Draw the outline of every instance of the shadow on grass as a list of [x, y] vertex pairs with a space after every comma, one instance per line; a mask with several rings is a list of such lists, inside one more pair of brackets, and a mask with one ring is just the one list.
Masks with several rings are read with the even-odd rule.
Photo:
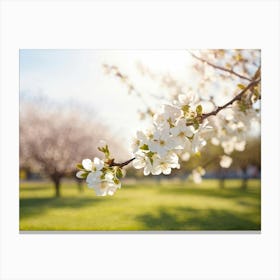
[[21, 198], [20, 201], [20, 219], [25, 218], [36, 215], [40, 215], [49, 210], [50, 209], [73, 208], [79, 208], [84, 207], [90, 204], [94, 205], [103, 201], [103, 200], [96, 198], [89, 198], [83, 197], [85, 198], [71, 197], [63, 197], [59, 198], [53, 197], [50, 197], [46, 198]]
[[200, 196], [203, 196], [221, 198], [240, 198], [238, 197], [258, 199], [260, 196], [260, 189], [256, 188], [256, 189], [251, 188], [246, 190], [243, 190], [239, 188], [215, 189], [207, 189], [197, 188], [191, 187], [193, 188], [189, 188], [186, 186], [174, 186], [174, 188], [165, 187], [167, 188], [162, 187], [159, 191], [161, 194], [164, 193], [169, 194], [167, 193], [174, 194], [174, 193], [181, 194]]
[[52, 189], [53, 191], [54, 189], [53, 185], [50, 189], [50, 187], [49, 185], [39, 185], [41, 186], [36, 186], [26, 187], [26, 186], [19, 190], [24, 191], [39, 191]]
[[170, 209], [159, 208], [158, 213], [156, 214], [146, 214], [138, 216], [137, 219], [143, 223], [145, 230], [260, 230], [260, 219], [255, 217], [261, 215], [255, 212], [237, 213], [233, 211], [209, 209], [196, 209], [188, 207], [179, 207]]

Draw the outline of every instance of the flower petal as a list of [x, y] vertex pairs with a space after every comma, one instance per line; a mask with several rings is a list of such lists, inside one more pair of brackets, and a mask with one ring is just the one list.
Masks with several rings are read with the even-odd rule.
[[139, 169], [143, 168], [145, 166], [145, 162], [143, 158], [138, 157], [137, 159], [137, 156], [133, 162], [133, 164], [134, 168]]
[[86, 178], [83, 176], [87, 173], [83, 171], [78, 171], [76, 174], [77, 179], [78, 178], [83, 179]]
[[111, 182], [113, 180], [114, 176], [111, 172], [107, 172], [105, 175], [105, 180]]
[[101, 170], [104, 166], [104, 162], [98, 158], [96, 157], [95, 157], [93, 162], [94, 166], [94, 168], [95, 166], [97, 170]]
[[95, 172], [90, 172], [88, 176], [87, 177], [86, 182], [89, 186], [93, 186], [99, 184], [101, 180], [100, 177], [102, 174], [102, 172], [101, 171], [97, 171]]
[[167, 167], [169, 168], [164, 168], [163, 170], [163, 174], [168, 175], [171, 173], [171, 168]]
[[90, 171], [92, 171], [92, 161], [89, 159], [84, 159], [82, 162], [82, 166], [83, 166], [85, 170]]
[[220, 166], [224, 168], [229, 168], [232, 163], [232, 158], [228, 156], [224, 155], [221, 157], [220, 164]]

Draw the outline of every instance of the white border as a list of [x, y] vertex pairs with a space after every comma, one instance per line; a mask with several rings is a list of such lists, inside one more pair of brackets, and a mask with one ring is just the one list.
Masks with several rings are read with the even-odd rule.
[[[279, 1], [273, 1], [163, 1], [144, 2], [76, 1], [1, 1], [1, 231], [1, 279], [195, 279], [280, 279], [279, 236], [279, 204], [279, 74]], [[19, 234], [18, 227], [18, 101], [18, 48], [150, 49], [214, 48], [262, 48], [262, 90], [262, 234], [182, 234], [178, 235], [158, 234], [84, 234], [45, 234], [31, 235]]]

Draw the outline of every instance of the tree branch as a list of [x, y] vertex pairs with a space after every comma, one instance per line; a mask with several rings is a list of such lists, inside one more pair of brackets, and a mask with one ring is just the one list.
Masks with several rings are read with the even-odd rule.
[[112, 161], [109, 165], [110, 167], [115, 166], [117, 166], [121, 168], [127, 165], [135, 159], [135, 158], [136, 157], [132, 158], [124, 162], [120, 163], [115, 163], [113, 159]]
[[257, 79], [259, 80], [255, 80], [250, 83], [237, 95], [231, 100], [222, 106], [217, 107], [217, 109], [209, 113], [205, 114], [202, 115], [202, 120], [203, 120], [209, 117], [209, 116], [216, 115], [222, 110], [224, 109], [235, 102], [235, 101], [240, 100], [244, 93], [252, 87], [259, 83], [261, 79]]
[[228, 69], [224, 67], [216, 65], [202, 58], [197, 56], [191, 52], [189, 51], [188, 51], [194, 58], [214, 68], [227, 72], [236, 76], [242, 79], [244, 79], [248, 81], [252, 81], [253, 80], [236, 72], [230, 69]]

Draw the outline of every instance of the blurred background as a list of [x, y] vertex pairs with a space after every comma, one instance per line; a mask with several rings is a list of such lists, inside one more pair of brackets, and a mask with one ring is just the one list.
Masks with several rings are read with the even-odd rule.
[[[162, 104], [171, 100], [176, 96], [190, 90], [196, 92], [203, 103], [205, 110], [213, 110], [211, 106], [224, 104], [236, 94], [236, 84], [246, 84], [243, 79], [219, 68], [220, 67], [252, 77], [260, 64], [260, 50], [254, 50], [149, 50], [135, 51], [67, 50], [20, 50], [20, 230], [183, 230], [261, 230], [260, 208], [261, 144], [260, 129], [260, 120], [255, 120], [247, 134], [246, 151], [232, 153], [233, 163], [228, 169], [221, 168], [218, 158], [223, 153], [221, 148], [210, 143], [204, 148], [200, 155], [191, 156], [188, 160], [181, 163], [181, 169], [172, 171], [171, 175], [143, 176], [143, 171], [126, 166], [126, 177], [122, 182], [122, 188], [112, 197], [96, 197], [93, 190], [88, 189], [83, 181], [75, 178], [76, 164], [84, 159], [101, 155], [97, 149], [100, 140], [106, 140], [116, 161], [120, 162], [131, 158], [130, 141], [136, 131], [150, 125], [152, 113]], [[207, 163], [205, 178], [200, 184], [195, 184], [188, 178], [193, 168], [204, 165]], [[260, 112], [260, 101], [254, 105]], [[209, 65], [209, 61], [217, 67]]]

